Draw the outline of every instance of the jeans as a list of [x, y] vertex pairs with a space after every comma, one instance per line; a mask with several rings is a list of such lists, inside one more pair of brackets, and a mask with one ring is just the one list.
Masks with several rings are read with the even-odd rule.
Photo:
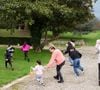
[[72, 66], [73, 64], [73, 59], [72, 61], [71, 57], [69, 57], [69, 61]]
[[73, 62], [73, 68], [76, 75], [79, 76], [79, 71], [78, 70], [84, 71], [83, 70], [83, 68], [80, 64], [80, 58], [76, 58], [78, 59], [74, 59]]

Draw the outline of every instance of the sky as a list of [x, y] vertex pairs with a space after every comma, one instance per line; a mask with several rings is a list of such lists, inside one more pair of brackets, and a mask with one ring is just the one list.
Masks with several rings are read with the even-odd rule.
[[96, 17], [100, 19], [100, 0], [99, 0], [95, 3], [94, 8], [94, 13]]

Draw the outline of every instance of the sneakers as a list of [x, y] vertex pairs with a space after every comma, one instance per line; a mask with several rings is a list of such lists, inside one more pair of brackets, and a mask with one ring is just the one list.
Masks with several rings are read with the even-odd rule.
[[59, 81], [57, 82], [59, 83], [63, 83], [65, 81], [61, 80]]
[[56, 76], [54, 76], [54, 79], [58, 80], [60, 79]]

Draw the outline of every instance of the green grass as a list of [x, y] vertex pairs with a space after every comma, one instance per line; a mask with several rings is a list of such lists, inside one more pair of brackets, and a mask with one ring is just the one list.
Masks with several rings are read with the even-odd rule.
[[69, 33], [71, 32], [61, 34], [61, 38], [60, 36], [61, 39], [65, 39], [66, 41], [72, 39], [77, 40], [75, 41], [80, 40], [84, 40], [86, 44], [86, 45], [90, 45], [91, 46], [95, 45], [97, 39], [100, 39], [100, 31], [95, 31], [97, 32], [89, 32], [91, 33], [81, 35], [79, 34], [74, 35], [73, 33]]
[[5, 48], [1, 48], [0, 51], [1, 51], [0, 56], [0, 86], [1, 86], [10, 82], [25, 75], [29, 74], [30, 68], [30, 66], [34, 66], [36, 63], [34, 62], [38, 59], [40, 59], [42, 62], [44, 66], [48, 61], [50, 58], [50, 53], [46, 50], [45, 50], [40, 53], [34, 53], [32, 50], [29, 52], [30, 62], [28, 62], [23, 59], [24, 57], [23, 58], [23, 53], [18, 49], [15, 50], [14, 59], [13, 63], [14, 71], [11, 70], [10, 67], [7, 69], [5, 68], [4, 63], [4, 54]]

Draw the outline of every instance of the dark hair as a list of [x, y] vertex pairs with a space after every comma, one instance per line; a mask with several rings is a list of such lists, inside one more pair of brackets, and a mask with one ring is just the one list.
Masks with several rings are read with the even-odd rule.
[[71, 42], [75, 42], [75, 40], [71, 39], [70, 40]]
[[37, 60], [36, 63], [39, 63], [37, 64], [41, 65], [41, 61], [39, 60]]
[[68, 40], [68, 46], [72, 46], [72, 45]]
[[56, 47], [52, 46], [48, 49], [56, 49], [54, 48]]

